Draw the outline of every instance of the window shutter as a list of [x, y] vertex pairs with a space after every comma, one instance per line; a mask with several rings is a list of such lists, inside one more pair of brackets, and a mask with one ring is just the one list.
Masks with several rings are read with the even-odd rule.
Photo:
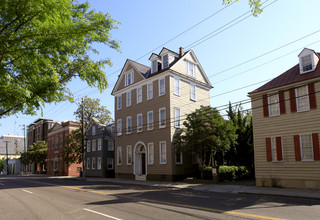
[[263, 95], [263, 109], [264, 117], [269, 117], [268, 101], [268, 96], [267, 95]]
[[313, 148], [314, 160], [320, 160], [319, 144], [319, 142], [318, 133], [313, 133], [312, 136]]
[[309, 101], [310, 105], [310, 109], [316, 109], [317, 107], [316, 103], [316, 99], [315, 90], [314, 83], [308, 85]]
[[282, 148], [281, 137], [276, 137], [276, 146], [277, 156], [277, 160], [280, 161], [282, 160]]
[[272, 161], [271, 145], [271, 138], [266, 138], [266, 147], [267, 157], [267, 161]]
[[280, 114], [285, 114], [286, 112], [285, 102], [284, 91], [279, 91], [279, 98], [280, 110]]
[[290, 91], [289, 89], [290, 101], [290, 105], [292, 114], [293, 112], [297, 112], [296, 99], [295, 93], [295, 89], [291, 89]]
[[300, 145], [299, 135], [295, 135], [294, 137], [294, 141], [295, 155], [296, 161], [301, 161]]

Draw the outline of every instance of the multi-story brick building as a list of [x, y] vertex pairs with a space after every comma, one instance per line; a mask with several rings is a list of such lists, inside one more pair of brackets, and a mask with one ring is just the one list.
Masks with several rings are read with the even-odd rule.
[[99, 122], [96, 118], [92, 118], [87, 126], [85, 134], [86, 134], [86, 145], [85, 162], [86, 160], [85, 175], [87, 177], [95, 177], [114, 178], [114, 136], [113, 132], [114, 128], [114, 124], [106, 125]]
[[304, 188], [315, 188], [320, 189], [320, 170], [319, 137], [320, 129], [319, 125], [320, 111], [317, 106], [320, 102], [320, 63], [319, 65], [320, 54], [312, 50], [304, 48], [299, 55], [299, 63], [285, 72], [259, 88], [249, 93], [252, 101], [253, 130], [254, 142], [256, 182], [257, 186], [274, 186]]
[[78, 164], [74, 163], [68, 167], [64, 161], [61, 153], [62, 149], [67, 146], [66, 139], [71, 132], [79, 128], [80, 128], [80, 122], [67, 121], [62, 123], [58, 122], [49, 130], [48, 135], [48, 140], [47, 163], [47, 175], [72, 176], [79, 176], [82, 169], [82, 163]]
[[116, 127], [115, 148], [115, 155], [116, 161], [115, 168], [116, 178], [124, 178], [144, 180], [163, 180], [172, 181], [180, 179], [190, 173], [192, 168], [191, 155], [184, 155], [180, 152], [177, 153], [172, 143], [174, 134], [181, 126], [186, 114], [190, 113], [202, 105], [210, 105], [209, 92], [212, 87], [197, 58], [192, 50], [185, 52], [181, 47], [179, 53], [174, 52], [164, 47], [159, 54], [152, 54], [149, 59], [151, 66], [149, 67], [128, 59], [125, 63], [114, 88], [112, 94], [115, 98], [115, 123]]
[[54, 121], [51, 119], [44, 118], [40, 118], [38, 119], [29, 125], [27, 127], [27, 149], [34, 143], [38, 141], [46, 141], [47, 143], [48, 134], [48, 130], [54, 125]]

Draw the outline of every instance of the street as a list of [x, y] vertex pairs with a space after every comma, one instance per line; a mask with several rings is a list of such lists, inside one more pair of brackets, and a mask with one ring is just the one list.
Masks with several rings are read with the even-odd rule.
[[196, 191], [185, 189], [111, 183], [96, 183], [77, 181], [71, 179], [55, 178], [44, 176], [0, 176], [0, 195], [1, 199], [0, 214], [0, 219], [125, 219], [230, 219], [319, 219], [320, 213], [320, 201], [318, 200], [284, 197], [241, 194]]

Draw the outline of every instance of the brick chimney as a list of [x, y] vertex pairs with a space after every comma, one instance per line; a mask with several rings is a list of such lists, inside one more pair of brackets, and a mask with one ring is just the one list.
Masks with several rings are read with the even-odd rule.
[[179, 53], [180, 59], [184, 54], [184, 48], [181, 46], [179, 49]]

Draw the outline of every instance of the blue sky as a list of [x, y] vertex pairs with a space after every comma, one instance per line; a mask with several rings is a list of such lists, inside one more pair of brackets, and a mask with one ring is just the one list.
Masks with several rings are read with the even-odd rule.
[[[214, 87], [211, 91], [210, 98], [211, 105], [220, 109], [230, 101], [233, 103], [248, 99], [247, 93], [260, 86], [298, 63], [298, 54], [305, 46], [320, 53], [320, 24], [317, 20], [320, 6], [320, 0], [311, 0], [299, 1], [285, 0], [267, 1], [263, 4], [264, 10], [257, 18], [246, 14], [250, 9], [247, 0], [241, 0], [224, 9], [221, 0], [208, 0], [194, 1], [188, 0], [162, 1], [157, 3], [149, 0], [129, 1], [89, 0], [92, 9], [109, 13], [112, 18], [120, 22], [119, 29], [111, 32], [113, 39], [120, 41], [121, 54], [103, 45], [95, 45], [100, 53], [94, 56], [94, 59], [110, 58], [114, 66], [105, 68], [105, 72], [108, 78], [109, 86], [101, 95], [97, 89], [89, 87], [78, 79], [73, 80], [69, 85], [76, 98], [80, 98], [86, 95], [92, 98], [99, 98], [103, 104], [112, 112], [112, 118], [114, 111], [114, 100], [110, 93], [127, 58], [136, 61], [149, 66], [150, 62], [148, 59], [152, 52], [159, 53], [163, 46], [178, 52], [180, 46], [194, 51], [199, 61]], [[23, 135], [22, 125], [28, 125], [40, 117], [50, 118], [56, 121], [75, 120], [73, 113], [77, 107], [77, 103], [48, 104], [35, 116], [17, 114], [0, 120], [0, 136], [4, 134], [14, 134]], [[250, 108], [250, 104], [242, 105], [245, 109]], [[184, 32], [195, 25], [190, 31]], [[198, 23], [207, 18], [208, 19], [199, 24]]]

